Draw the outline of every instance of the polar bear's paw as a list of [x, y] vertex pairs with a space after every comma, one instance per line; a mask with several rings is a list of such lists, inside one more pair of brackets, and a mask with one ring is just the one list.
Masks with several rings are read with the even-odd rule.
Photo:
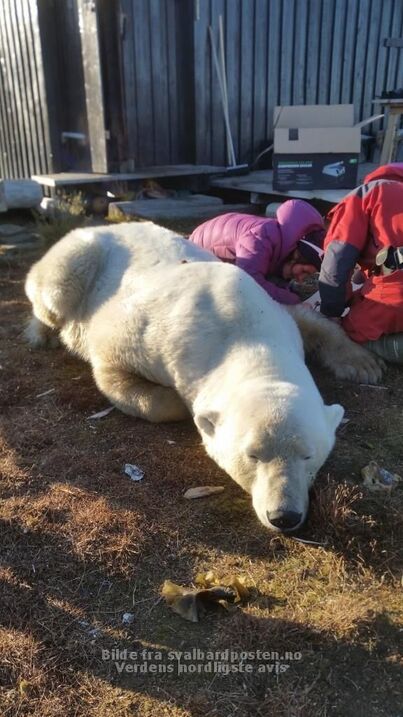
[[336, 356], [329, 360], [329, 356], [326, 362], [329, 367], [337, 378], [350, 380], [358, 383], [367, 384], [377, 384], [381, 380], [383, 373], [386, 369], [385, 363], [378, 357], [359, 345], [352, 342], [352, 346], [348, 346]]
[[33, 348], [44, 348], [53, 349], [60, 346], [60, 342], [58, 337], [54, 330], [51, 329], [34, 316], [33, 316], [23, 331], [24, 340]]
[[320, 315], [303, 305], [287, 307], [288, 312], [292, 315], [297, 324], [302, 336], [305, 351], [313, 355], [339, 379], [347, 379], [358, 383], [375, 384], [379, 382], [386, 367], [384, 362], [377, 356], [359, 344], [351, 340], [340, 325]]

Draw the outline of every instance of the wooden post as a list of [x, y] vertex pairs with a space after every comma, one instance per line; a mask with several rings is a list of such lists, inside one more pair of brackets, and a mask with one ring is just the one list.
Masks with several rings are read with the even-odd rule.
[[99, 43], [97, 6], [95, 0], [77, 0], [80, 22], [81, 41], [85, 88], [87, 114], [92, 172], [107, 173], [108, 169], [105, 118], [103, 93], [102, 86], [101, 61]]
[[400, 124], [400, 120], [403, 113], [403, 99], [382, 100], [385, 107], [385, 121], [386, 125], [380, 160], [381, 165], [396, 161], [396, 157], [398, 141], [398, 131]]

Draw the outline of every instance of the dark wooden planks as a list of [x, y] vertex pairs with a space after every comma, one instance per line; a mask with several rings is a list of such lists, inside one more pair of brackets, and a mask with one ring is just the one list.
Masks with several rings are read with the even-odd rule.
[[[226, 0], [224, 17], [230, 117], [239, 161], [248, 160], [267, 144], [272, 136], [274, 106], [280, 104], [354, 103], [357, 122], [372, 114], [371, 100], [385, 89], [401, 86], [403, 80], [403, 55], [396, 43], [383, 47], [383, 37], [397, 37], [401, 34], [403, 2], [398, 0], [265, 0]], [[210, 23], [216, 28], [223, 4], [222, 0], [201, 0], [196, 3], [198, 15], [195, 32], [195, 73], [196, 107], [195, 115], [198, 161], [226, 161], [225, 142], [222, 138], [223, 127], [217, 90], [208, 44], [207, 30]]]
[[[205, 54], [210, 64], [210, 82], [211, 92], [210, 101], [211, 123], [211, 147], [221, 147], [222, 164], [229, 164], [226, 148], [226, 137], [222, 104], [220, 90], [220, 86], [215, 65], [213, 64], [212, 45], [210, 36], [208, 33], [206, 40]], [[211, 17], [211, 23], [213, 30], [213, 34], [214, 44], [218, 57], [220, 57], [219, 41], [219, 17], [222, 16], [225, 23], [225, 0], [215, 0], [214, 7], [214, 12]]]
[[127, 139], [126, 158], [128, 168], [133, 169], [136, 163], [136, 159], [138, 140], [137, 113], [138, 104], [137, 99], [136, 66], [135, 56], [133, 7], [131, 0], [120, 0], [120, 28], [122, 63], [122, 84], [124, 121]]
[[323, 3], [321, 18], [320, 41], [320, 49], [318, 58], [319, 62], [318, 91], [317, 96], [319, 104], [330, 104], [331, 79], [331, 66], [332, 46], [334, 35], [337, 31], [334, 26], [334, 17], [335, 3], [328, 0]]
[[1, 58], [0, 97], [0, 173], [11, 178], [26, 177], [35, 171], [48, 171], [53, 169], [53, 154], [51, 146], [49, 127], [48, 104], [45, 83], [44, 69], [37, 0], [4, 0], [0, 5], [0, 54]]
[[266, 0], [255, 0], [254, 37], [254, 62], [253, 85], [253, 100], [254, 104], [253, 119], [253, 138], [252, 142], [253, 156], [256, 157], [263, 148], [266, 141], [268, 120], [267, 111], [268, 73], [267, 59], [268, 47], [267, 39], [268, 17], [268, 5]]
[[280, 65], [279, 60], [281, 49], [281, 2], [269, 2], [268, 32], [267, 34], [268, 42], [268, 83], [267, 102], [268, 106], [267, 110], [268, 114], [267, 133], [268, 138], [272, 138], [273, 128], [273, 119], [274, 107], [280, 103]]
[[362, 0], [359, 4], [357, 30], [355, 40], [354, 77], [352, 92], [352, 101], [354, 105], [356, 122], [362, 117], [364, 89], [364, 82], [365, 68], [367, 57], [369, 51], [368, 40], [371, 4], [370, 0]]
[[330, 28], [333, 35], [330, 79], [329, 96], [330, 103], [339, 103], [340, 101], [342, 86], [342, 69], [345, 34], [342, 30], [345, 26], [348, 19], [347, 0], [339, 0], [335, 5], [335, 9], [333, 21], [335, 32]]
[[383, 4], [378, 2], [372, 2], [371, 12], [369, 18], [369, 25], [367, 35], [367, 41], [368, 49], [365, 59], [363, 77], [363, 89], [361, 107], [357, 117], [368, 117], [374, 114], [372, 102], [375, 97], [375, 87], [377, 51], [381, 45], [380, 30]]
[[[1, 0], [0, 9], [0, 172], [14, 176], [55, 170], [55, 159], [62, 131], [80, 132], [89, 137], [97, 168], [130, 170], [160, 163], [198, 162], [228, 164], [226, 137], [219, 87], [213, 63], [208, 28], [212, 24], [218, 46], [219, 16], [223, 17], [228, 88], [229, 119], [238, 162], [251, 161], [272, 139], [274, 105], [278, 104], [354, 102], [357, 121], [372, 113], [372, 100], [383, 92], [403, 85], [403, 54], [397, 40], [403, 36], [403, 0], [221, 0], [88, 0]], [[110, 145], [105, 138], [102, 99], [105, 82], [112, 91], [115, 76], [121, 87], [104, 95], [105, 113], [114, 141], [114, 165], [110, 164]], [[97, 52], [95, 10], [102, 12], [103, 54]], [[80, 163], [71, 165], [75, 171], [90, 169], [83, 145]], [[88, 10], [80, 41], [77, 7]], [[88, 106], [89, 130], [85, 102], [86, 93]], [[81, 43], [86, 72], [82, 67]]]
[[308, 48], [306, 60], [306, 83], [305, 104], [315, 104], [318, 102], [319, 68], [320, 38], [321, 26], [322, 0], [308, 0], [309, 4], [309, 15], [307, 29], [307, 46]]
[[242, 72], [241, 71], [240, 92], [240, 107], [239, 125], [240, 131], [239, 135], [238, 164], [245, 162], [250, 162], [253, 158], [251, 151], [251, 142], [253, 135], [254, 97], [254, 74], [260, 70], [254, 66], [254, 54], [253, 50], [255, 37], [254, 38], [255, 23], [254, 25], [255, 2], [241, 2], [241, 41], [240, 52]]
[[128, 140], [128, 153], [136, 168], [160, 162], [176, 162], [186, 159], [193, 159], [193, 143], [184, 137], [184, 129], [189, 127], [189, 111], [192, 113], [192, 132], [194, 119], [193, 108], [193, 86], [189, 85], [190, 74], [189, 67], [193, 67], [192, 17], [188, 7], [166, 0], [121, 0], [122, 52], [122, 77], [125, 123]]
[[[224, 30], [226, 57], [227, 88], [229, 116], [235, 154], [239, 163], [242, 154], [241, 139], [241, 116], [244, 105], [241, 88], [243, 63], [242, 50], [241, 24], [242, 0], [226, 0], [226, 10], [224, 20]], [[220, 163], [228, 164], [228, 159], [225, 141], [221, 146], [221, 156]], [[214, 6], [211, 2], [211, 22], [214, 23], [217, 13]], [[208, 47], [207, 54], [211, 65], [211, 47]], [[210, 156], [214, 156], [215, 146], [213, 145], [210, 152]], [[249, 4], [253, 4], [253, 0]]]
[[297, 105], [305, 103], [306, 66], [306, 60], [308, 48], [307, 43], [307, 34], [306, 30], [308, 22], [308, 15], [309, 7], [308, 2], [297, 2], [295, 8], [295, 41], [293, 67], [293, 89], [292, 93], [293, 103]]
[[[387, 90], [395, 89], [403, 86], [403, 53], [400, 47], [394, 46], [389, 47], [388, 63], [386, 85]], [[394, 2], [393, 9], [392, 24], [390, 36], [398, 36], [402, 37], [403, 33], [403, 2]]]
[[26, 176], [25, 139], [21, 124], [21, 120], [19, 110], [19, 91], [18, 82], [14, 76], [15, 61], [11, 44], [12, 40], [10, 36], [10, 15], [8, 2], [0, 3], [0, 25], [2, 52], [2, 64], [4, 85], [2, 89], [4, 93], [7, 117], [7, 123], [10, 131], [11, 145], [9, 148], [12, 165], [12, 177]]
[[[207, 161], [212, 154], [209, 138], [211, 134], [211, 116], [210, 112], [211, 90], [211, 66], [208, 27], [210, 23], [210, 2], [198, 2], [196, 8], [194, 27], [194, 75], [195, 97], [195, 144], [196, 162], [200, 162], [202, 157]], [[222, 148], [216, 147], [217, 157], [222, 157]]]
[[294, 40], [295, 0], [282, 0], [282, 20], [280, 32], [281, 46], [281, 51], [279, 56], [280, 66], [280, 94], [279, 103], [282, 105], [288, 105], [293, 104], [292, 97], [294, 63], [293, 62]]

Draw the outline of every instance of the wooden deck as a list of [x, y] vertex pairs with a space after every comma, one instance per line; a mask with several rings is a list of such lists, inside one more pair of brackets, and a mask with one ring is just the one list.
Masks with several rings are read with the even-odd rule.
[[[280, 192], [273, 189], [273, 170], [257, 170], [245, 175], [211, 179], [210, 184], [213, 187], [223, 189], [232, 189], [249, 193], [251, 203], [262, 203], [266, 197], [271, 195], [286, 198], [299, 198], [309, 200], [316, 199], [332, 203], [337, 203], [351, 191], [350, 189], [327, 190], [319, 189], [315, 189], [311, 191], [293, 190], [286, 192]], [[362, 182], [363, 178], [378, 165], [370, 163], [362, 163], [358, 169], [358, 185]]]

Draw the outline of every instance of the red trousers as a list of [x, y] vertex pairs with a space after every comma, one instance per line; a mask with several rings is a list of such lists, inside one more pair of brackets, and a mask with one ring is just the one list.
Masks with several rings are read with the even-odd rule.
[[360, 289], [354, 292], [350, 310], [342, 322], [343, 327], [352, 340], [361, 343], [370, 340], [376, 340], [385, 334], [403, 332], [403, 270], [397, 270], [390, 274], [369, 277]]

